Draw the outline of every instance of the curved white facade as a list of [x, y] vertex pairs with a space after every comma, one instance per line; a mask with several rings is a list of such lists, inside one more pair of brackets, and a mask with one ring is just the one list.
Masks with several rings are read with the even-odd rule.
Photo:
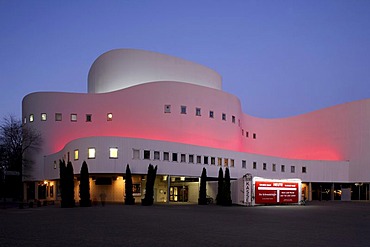
[[[238, 98], [221, 90], [221, 77], [211, 69], [181, 59], [146, 51], [122, 49], [105, 53], [96, 60], [90, 69], [88, 82], [89, 94], [40, 92], [27, 95], [23, 100], [23, 116], [26, 126], [31, 126], [42, 133], [43, 145], [39, 153], [32, 156], [35, 163], [32, 181], [57, 180], [60, 176], [56, 165], [60, 159], [71, 160], [77, 175], [83, 160], [87, 161], [90, 173], [96, 176], [120, 176], [125, 172], [126, 164], [130, 164], [132, 174], [145, 175], [149, 162], [158, 166], [158, 174], [162, 176], [183, 177], [199, 177], [203, 167], [207, 167], [207, 175], [216, 178], [220, 167], [230, 167], [231, 178], [240, 178], [247, 173], [257, 176], [271, 178], [298, 178], [307, 183], [370, 183], [370, 174], [365, 172], [370, 164], [370, 119], [370, 99], [344, 104], [289, 118], [277, 119], [264, 119], [252, 117], [243, 112]], [[88, 148], [93, 148], [96, 154], [92, 159], [88, 157]], [[118, 153], [117, 157], [110, 157], [109, 148], [114, 148]], [[115, 190], [112, 190], [112, 200], [123, 200], [113, 196]]]

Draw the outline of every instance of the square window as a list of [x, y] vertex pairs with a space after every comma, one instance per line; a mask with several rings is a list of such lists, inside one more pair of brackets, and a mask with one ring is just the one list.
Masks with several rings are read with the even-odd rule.
[[285, 172], [285, 165], [281, 165], [281, 172]]
[[171, 105], [165, 105], [164, 108], [164, 113], [171, 113]]
[[198, 155], [197, 158], [197, 164], [201, 164], [201, 156]]
[[154, 151], [154, 160], [160, 160], [160, 152], [158, 151]]
[[246, 169], [246, 160], [242, 160], [242, 168], [245, 169]]
[[186, 114], [187, 112], [187, 107], [185, 106], [181, 106], [181, 114]]
[[62, 113], [55, 113], [55, 121], [62, 121]]
[[163, 160], [168, 161], [169, 161], [169, 152], [164, 152], [163, 155]]
[[208, 156], [204, 156], [204, 164], [208, 165], [209, 160], [208, 162], [209, 159]]
[[118, 148], [116, 147], [110, 147], [109, 150], [109, 158], [114, 158], [114, 159], [118, 158]]
[[144, 150], [144, 159], [146, 160], [150, 160], [150, 150]]
[[201, 116], [201, 108], [196, 108], [196, 116]]
[[34, 116], [35, 115], [31, 114], [29, 116], [29, 122], [33, 122], [34, 120]]
[[302, 173], [306, 173], [306, 169], [307, 171], [306, 167], [303, 166], [302, 169]]
[[209, 118], [214, 118], [214, 112], [213, 111], [209, 111]]
[[172, 153], [172, 160], [173, 162], [177, 162], [178, 160], [178, 154], [176, 153]]
[[77, 120], [77, 114], [72, 114], [70, 115], [70, 119], [72, 122], [76, 122]]
[[236, 119], [235, 120], [235, 116], [232, 116], [232, 123], [235, 123]]
[[226, 121], [226, 114], [224, 113], [222, 113], [222, 120]]
[[291, 166], [291, 173], [295, 173], [295, 166]]
[[86, 122], [92, 122], [92, 115], [90, 114], [86, 114]]
[[189, 154], [189, 163], [194, 163], [194, 155], [193, 154]]
[[79, 150], [77, 149], [75, 150], [74, 151], [74, 160], [78, 160], [79, 158]]
[[185, 163], [186, 161], [186, 155], [185, 154], [181, 154], [181, 162]]
[[222, 166], [222, 158], [218, 157], [218, 166]]
[[113, 117], [113, 114], [112, 113], [108, 113], [107, 116], [107, 121], [112, 121]]
[[42, 113], [41, 116], [41, 121], [46, 121], [47, 119], [47, 114], [46, 113]]
[[224, 160], [224, 167], [228, 167], [228, 159], [226, 157]]
[[96, 152], [95, 148], [88, 148], [88, 159], [94, 159], [96, 156]]
[[133, 159], [137, 159], [136, 160], [140, 159], [140, 150], [137, 149], [133, 149]]
[[253, 162], [253, 169], [257, 169], [257, 162]]
[[211, 157], [211, 165], [215, 165], [215, 157]]
[[276, 164], [272, 164], [272, 171], [275, 172], [276, 172]]

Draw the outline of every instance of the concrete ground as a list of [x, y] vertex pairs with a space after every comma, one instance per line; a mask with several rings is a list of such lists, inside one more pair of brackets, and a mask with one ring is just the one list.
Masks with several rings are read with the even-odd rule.
[[249, 208], [239, 206], [223, 207], [213, 205], [203, 206], [184, 204], [156, 205], [148, 207], [137, 205], [132, 206], [116, 205], [97, 206], [89, 208], [79, 208], [63, 209], [56, 206], [47, 206], [38, 208], [22, 209], [12, 208], [0, 209], [0, 246], [149, 246], [319, 246], [370, 246], [370, 203], [362, 202], [329, 202], [310, 203], [305, 206], [261, 206]]

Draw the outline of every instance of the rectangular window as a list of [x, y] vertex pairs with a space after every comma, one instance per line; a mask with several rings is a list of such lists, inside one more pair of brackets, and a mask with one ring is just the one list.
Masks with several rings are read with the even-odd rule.
[[253, 169], [257, 169], [257, 162], [253, 162]]
[[246, 169], [246, 160], [242, 160], [242, 168], [245, 169]]
[[209, 111], [209, 118], [214, 118], [214, 112], [213, 111]]
[[218, 166], [222, 166], [222, 158], [218, 157]]
[[163, 155], [163, 160], [168, 161], [169, 161], [169, 152], [164, 152]]
[[62, 113], [55, 113], [55, 121], [62, 121]]
[[256, 133], [253, 133], [253, 139], [256, 139]]
[[158, 151], [154, 151], [154, 160], [160, 160], [160, 152]]
[[34, 116], [35, 115], [31, 114], [29, 116], [29, 122], [33, 122], [34, 120]]
[[211, 165], [215, 165], [215, 157], [211, 157]]
[[201, 164], [201, 156], [198, 155], [197, 158], [197, 164]]
[[27, 122], [27, 118], [25, 116], [23, 123], [26, 124]]
[[226, 114], [224, 113], [222, 113], [222, 120], [226, 121]]
[[171, 105], [165, 105], [164, 108], [164, 113], [171, 113]]
[[234, 167], [234, 159], [230, 159], [230, 167]]
[[208, 156], [204, 156], [204, 164], [208, 165], [209, 163], [209, 157]]
[[150, 150], [144, 150], [144, 159], [146, 160], [150, 160]]
[[224, 167], [228, 167], [228, 158], [224, 158]]
[[189, 163], [194, 163], [194, 155], [193, 154], [189, 154]]
[[94, 159], [96, 156], [96, 152], [95, 148], [88, 148], [88, 159]]
[[272, 164], [272, 171], [275, 172], [276, 172], [276, 164]]
[[187, 107], [185, 106], [181, 106], [181, 114], [187, 114]]
[[244, 136], [244, 129], [242, 129], [242, 136]]
[[78, 160], [79, 158], [79, 150], [77, 149], [75, 150], [74, 151], [74, 160]]
[[265, 163], [263, 163], [263, 170], [267, 170], [267, 164]]
[[235, 123], [236, 119], [235, 120], [235, 116], [232, 116], [232, 123]]
[[249, 135], [249, 132], [247, 130], [246, 132], [246, 136], [248, 139]]
[[196, 108], [196, 116], [201, 116], [201, 108]]
[[137, 160], [140, 159], [140, 150], [136, 149], [133, 149], [133, 159]]
[[47, 114], [46, 113], [42, 113], [41, 116], [41, 121], [46, 121], [47, 119]]
[[303, 166], [302, 169], [302, 173], [306, 173], [306, 169], [307, 171], [306, 167]]
[[109, 150], [109, 158], [116, 159], [118, 158], [118, 148], [116, 147], [110, 147]]
[[291, 173], [295, 173], [295, 166], [291, 166]]
[[178, 154], [176, 153], [172, 153], [172, 160], [173, 162], [177, 162], [178, 160]]
[[77, 114], [71, 114], [70, 117], [70, 121], [75, 122], [77, 121]]
[[285, 165], [281, 165], [281, 172], [285, 172]]
[[186, 155], [185, 154], [181, 154], [181, 162], [184, 163], [186, 162]]
[[92, 115], [90, 114], [86, 114], [86, 122], [92, 122]]
[[108, 113], [107, 116], [107, 121], [112, 121], [113, 119], [113, 114], [112, 113]]

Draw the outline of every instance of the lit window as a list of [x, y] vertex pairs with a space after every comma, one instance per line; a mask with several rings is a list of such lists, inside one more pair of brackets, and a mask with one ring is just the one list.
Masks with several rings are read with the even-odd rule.
[[186, 161], [186, 155], [185, 154], [181, 154], [181, 162], [185, 163]]
[[108, 113], [107, 116], [107, 121], [112, 121], [113, 117], [113, 114], [112, 113]]
[[75, 150], [74, 151], [74, 160], [78, 160], [79, 158], [79, 150], [77, 149]]
[[306, 167], [302, 167], [302, 173], [306, 173], [306, 169], [307, 171]]
[[222, 113], [222, 120], [226, 121], [226, 114], [224, 113]]
[[62, 113], [55, 113], [55, 121], [62, 121]]
[[281, 165], [281, 172], [285, 172], [285, 165]]
[[154, 151], [154, 160], [159, 160], [160, 158], [160, 152], [158, 151]]
[[242, 168], [245, 169], [246, 169], [246, 160], [242, 160]]
[[34, 116], [35, 115], [31, 114], [29, 116], [29, 122], [33, 122], [34, 120]]
[[253, 133], [253, 139], [256, 139], [256, 133]]
[[88, 159], [94, 159], [96, 155], [96, 151], [95, 148], [88, 148]]
[[144, 150], [144, 159], [149, 160], [150, 160], [150, 150]]
[[213, 111], [209, 111], [209, 116], [210, 118], [214, 118], [214, 112]]
[[137, 159], [136, 160], [140, 159], [140, 150], [137, 149], [133, 149], [133, 159]]
[[178, 154], [176, 153], [172, 153], [172, 160], [173, 162], [177, 162], [178, 160]]
[[86, 122], [92, 122], [92, 115], [90, 114], [86, 114]]
[[189, 156], [189, 163], [194, 163], [194, 156], [195, 155], [191, 154]]
[[295, 166], [291, 166], [291, 173], [295, 173]]
[[226, 157], [224, 160], [224, 167], [228, 167], [228, 159]]
[[70, 119], [72, 122], [76, 122], [77, 120], [77, 114], [72, 114], [70, 115]]
[[196, 108], [196, 116], [201, 116], [201, 108]]
[[47, 114], [46, 113], [42, 113], [41, 116], [41, 121], [46, 121], [47, 119]]
[[265, 163], [263, 163], [263, 170], [267, 170], [267, 164]]
[[215, 157], [211, 157], [211, 165], [215, 165]]
[[113, 147], [109, 148], [109, 158], [118, 158], [118, 148], [116, 147]]
[[234, 159], [230, 159], [230, 167], [234, 167]]
[[218, 166], [222, 166], [222, 158], [219, 157], [218, 160]]
[[187, 112], [187, 107], [185, 106], [181, 106], [181, 114], [186, 114]]
[[171, 113], [171, 105], [165, 105], [164, 108], [164, 113]]
[[257, 169], [257, 162], [253, 162], [253, 169]]
[[208, 165], [208, 164], [209, 160], [208, 162], [209, 158], [208, 156], [204, 156], [204, 164]]
[[169, 152], [164, 152], [163, 155], [163, 160], [168, 161], [169, 161]]
[[275, 172], [276, 172], [276, 164], [272, 164], [272, 171]]
[[232, 123], [235, 123], [236, 119], [235, 120], [235, 116], [232, 116]]

